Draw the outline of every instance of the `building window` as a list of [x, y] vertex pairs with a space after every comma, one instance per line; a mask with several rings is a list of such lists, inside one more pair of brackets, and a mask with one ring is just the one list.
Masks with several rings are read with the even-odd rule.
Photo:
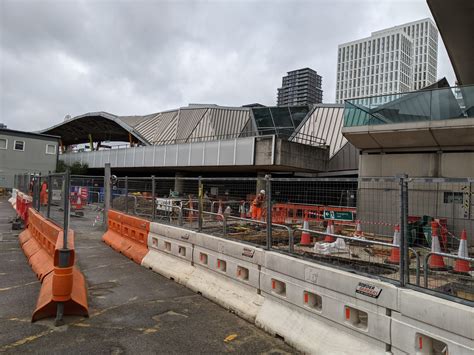
[[55, 155], [56, 153], [56, 145], [52, 144], [47, 144], [46, 147], [46, 154], [48, 154]]
[[14, 150], [19, 151], [24, 151], [25, 149], [25, 142], [23, 141], [15, 140], [14, 143]]
[[8, 140], [4, 138], [0, 138], [0, 149], [4, 149], [4, 150], [8, 148]]

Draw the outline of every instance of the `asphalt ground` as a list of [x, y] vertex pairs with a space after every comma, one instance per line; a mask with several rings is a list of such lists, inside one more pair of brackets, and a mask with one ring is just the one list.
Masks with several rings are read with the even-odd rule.
[[93, 227], [93, 220], [97, 212], [87, 212], [85, 218], [71, 218], [71, 226], [75, 231], [77, 263], [87, 280], [90, 318], [65, 316], [66, 325], [55, 327], [52, 318], [31, 323], [30, 319], [35, 306], [41, 285], [30, 268], [18, 242], [18, 231], [12, 231], [10, 220], [16, 214], [4, 197], [0, 202], [0, 352], [10, 353], [87, 354], [162, 354], [205, 353], [286, 354], [297, 352], [279, 339], [271, 336], [241, 318], [182, 286], [134, 263], [101, 242], [102, 232], [99, 227]]

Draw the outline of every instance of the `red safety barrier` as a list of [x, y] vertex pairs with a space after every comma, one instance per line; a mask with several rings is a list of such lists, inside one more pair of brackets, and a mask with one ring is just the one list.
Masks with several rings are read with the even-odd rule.
[[16, 209], [17, 213], [20, 218], [24, 221], [26, 226], [28, 223], [28, 211], [32, 204], [32, 198], [29, 196], [19, 191], [17, 192]]
[[348, 221], [340, 221], [334, 220], [334, 224], [340, 224], [355, 225], [356, 209], [355, 207], [341, 207], [335, 206], [313, 205], [309, 205], [285, 203], [277, 203], [273, 205], [272, 218], [273, 223], [285, 224], [298, 223], [303, 223], [304, 219], [306, 219], [310, 222], [321, 222], [325, 221], [324, 214], [325, 211], [334, 212], [351, 212], [353, 215], [353, 219]]
[[137, 263], [140, 264], [145, 256], [148, 252], [147, 240], [150, 227], [150, 222], [146, 220], [136, 217], [127, 215], [118, 211], [110, 210], [108, 214], [108, 229], [101, 239], [115, 250], [123, 254]]

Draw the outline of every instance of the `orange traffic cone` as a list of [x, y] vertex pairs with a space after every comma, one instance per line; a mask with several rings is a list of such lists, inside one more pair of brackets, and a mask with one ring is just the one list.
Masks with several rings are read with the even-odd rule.
[[354, 234], [354, 236], [360, 237], [363, 236], [363, 232], [362, 232], [360, 220], [357, 220], [356, 223], [356, 230]]
[[[301, 239], [300, 244], [303, 245], [309, 245], [311, 244], [311, 240], [310, 233], [308, 232], [303, 231], [301, 235]], [[309, 223], [307, 217], [305, 217], [304, 220], [303, 229], [308, 230], [309, 228]]]
[[400, 226], [396, 224], [393, 237], [393, 245], [390, 257], [384, 262], [391, 264], [399, 264], [400, 262]]
[[[328, 220], [328, 223], [326, 233], [330, 234], [334, 234], [334, 229], [333, 222], [332, 220]], [[324, 242], [328, 243], [332, 243], [333, 242], [337, 240], [333, 237], [329, 235], [326, 235]]]
[[[441, 253], [439, 240], [438, 237], [438, 223], [434, 221], [431, 223], [432, 233], [432, 237], [431, 235], [432, 241], [431, 252], [437, 253]], [[434, 254], [432, 254], [430, 258], [429, 264], [429, 268], [435, 270], [446, 270], [446, 267], [442, 256]]]
[[[453, 272], [456, 273], [469, 273], [470, 271], [470, 265], [469, 261], [465, 260], [457, 259], [456, 260]], [[468, 258], [467, 243], [467, 237], [466, 230], [463, 230], [461, 234], [461, 238], [458, 252], [458, 256]]]

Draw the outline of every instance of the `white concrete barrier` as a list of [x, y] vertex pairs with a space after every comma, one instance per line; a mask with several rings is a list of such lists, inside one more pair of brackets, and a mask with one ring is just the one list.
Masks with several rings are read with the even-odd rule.
[[[391, 319], [386, 308], [323, 287], [275, 272], [266, 268], [261, 268], [261, 285], [262, 295], [266, 298], [273, 298], [299, 308], [310, 314], [312, 318], [320, 320], [325, 319], [346, 328], [349, 333], [359, 333], [361, 339], [374, 344], [381, 349], [385, 349], [385, 345], [391, 343], [390, 326]], [[299, 259], [293, 262], [298, 263]]]
[[399, 299], [398, 294], [399, 288], [389, 283], [347, 272], [305, 260], [295, 258], [291, 256], [275, 252], [265, 252], [265, 260], [264, 264], [265, 268], [299, 280], [323, 287], [354, 298], [393, 310], [399, 310]]
[[263, 259], [263, 251], [253, 247], [230, 241], [170, 226], [151, 223], [148, 241], [149, 252], [143, 260], [142, 265], [164, 276], [172, 279], [199, 293], [253, 323], [264, 298], [258, 294], [260, 280], [258, 263]]
[[161, 252], [156, 249], [150, 249], [146, 256], [142, 259], [142, 266], [150, 269], [156, 272], [185, 286], [188, 286], [188, 282], [195, 270], [195, 269], [188, 261], [178, 258], [174, 255]]
[[400, 293], [400, 312], [393, 312], [391, 329], [392, 335], [392, 348], [408, 353], [426, 354], [439, 353], [446, 347], [448, 354], [474, 354], [474, 308], [459, 304], [412, 290], [402, 289]]
[[276, 252], [266, 251], [253, 246], [171, 226], [151, 222], [148, 242], [149, 252], [143, 260], [142, 265], [178, 282], [210, 299], [273, 334], [277, 334], [298, 349], [310, 353], [366, 354], [390, 352], [394, 354], [429, 354], [447, 348], [450, 354], [474, 354], [474, 309], [469, 307], [411, 290], [398, 288], [386, 282], [361, 276]]
[[312, 354], [384, 354], [386, 349], [359, 337], [358, 334], [351, 334], [309, 314], [293, 307], [287, 303], [285, 304], [271, 298], [266, 298], [256, 318], [256, 325], [273, 335], [277, 335], [283, 338], [289, 344], [301, 351]]

